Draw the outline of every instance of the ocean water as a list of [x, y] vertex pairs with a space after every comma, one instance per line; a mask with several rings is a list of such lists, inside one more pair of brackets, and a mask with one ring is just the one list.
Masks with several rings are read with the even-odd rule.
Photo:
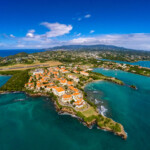
[[150, 61], [144, 61], [132, 62], [120, 61], [114, 60], [104, 59], [100, 59], [106, 61], [110, 61], [123, 64], [137, 65], [144, 67], [150, 68]]
[[6, 76], [0, 75], [0, 87], [6, 83], [11, 77], [12, 76]]
[[[122, 79], [126, 84], [137, 84], [138, 90], [131, 89], [127, 86], [123, 86], [117, 85], [113, 83], [104, 81], [93, 83], [88, 84], [85, 89], [91, 95], [96, 99], [97, 105], [99, 103], [107, 109], [107, 111], [105, 115], [110, 117], [116, 121], [122, 123], [128, 135], [127, 140], [123, 140], [119, 137], [111, 133], [97, 129], [95, 125], [93, 129], [89, 129], [77, 120], [77, 119], [67, 115], [58, 115], [50, 99], [43, 97], [36, 98], [30, 97], [22, 93], [17, 93], [1, 94], [0, 97], [0, 150], [34, 150], [32, 149], [41, 150], [64, 150], [68, 149], [75, 150], [150, 150], [150, 141], [149, 143], [150, 136], [150, 97], [150, 78], [120, 71], [116, 71], [110, 70], [106, 71], [101, 69], [94, 69], [94, 71], [99, 72]], [[0, 76], [0, 83], [8, 78], [4, 76]]]
[[29, 54], [31, 53], [42, 52], [45, 50], [40, 50], [36, 49], [38, 50], [34, 49], [21, 49], [19, 50], [0, 50], [0, 57], [4, 57], [17, 54], [18, 53], [25, 52]]

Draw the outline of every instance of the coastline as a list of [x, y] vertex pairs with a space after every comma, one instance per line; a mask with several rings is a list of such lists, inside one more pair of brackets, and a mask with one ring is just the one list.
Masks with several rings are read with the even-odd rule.
[[104, 81], [103, 79], [98, 79], [100, 80], [95, 80], [87, 83], [83, 86], [82, 87], [83, 90], [88, 84], [97, 82]]
[[[10, 81], [8, 85], [6, 81], [6, 85], [7, 84], [5, 88], [1, 89], [0, 94], [13, 93], [24, 93], [32, 97], [41, 97], [41, 96], [45, 97], [49, 97], [54, 103], [54, 105], [58, 114], [68, 114], [74, 117], [75, 117], [81, 122], [89, 128], [93, 128], [92, 127], [95, 123], [100, 129], [112, 132], [116, 135], [117, 135], [125, 139], [127, 138], [127, 136], [122, 125], [116, 122], [111, 119], [101, 115], [98, 111], [97, 108], [97, 106], [93, 103], [87, 100], [87, 97], [85, 92], [84, 91], [84, 87], [88, 84], [94, 82], [103, 81], [107, 81], [122, 85], [124, 85], [124, 84], [121, 80], [114, 78], [108, 77], [101, 74], [98, 74], [93, 72], [93, 73], [89, 74], [91, 75], [91, 80], [88, 80], [88, 82], [84, 82], [83, 85], [82, 87], [81, 85], [81, 89], [84, 94], [83, 95], [85, 101], [86, 101], [90, 108], [90, 111], [92, 108], [92, 112], [89, 116], [88, 112], [79, 110], [69, 106], [64, 105], [60, 103], [59, 102], [58, 97], [54, 96], [52, 92], [47, 93], [42, 91], [36, 92], [38, 93], [33, 93], [33, 91], [27, 90], [25, 90], [24, 85], [24, 83], [22, 83], [22, 85], [19, 89], [15, 87], [11, 88], [8, 88], [11, 86]], [[19, 75], [21, 82], [22, 80], [22, 75], [24, 75], [26, 73], [25, 79], [26, 78], [25, 84], [26, 83], [27, 83], [29, 78], [28, 71], [24, 72], [21, 72], [13, 81], [16, 81], [13, 83], [17, 84], [18, 80], [17, 81]], [[11, 78], [12, 79], [15, 75]]]
[[[123, 126], [120, 124], [119, 124], [121, 127], [121, 131], [119, 132], [115, 132], [111, 129], [108, 127], [103, 127], [99, 126], [96, 118], [95, 118], [90, 121], [86, 121], [82, 118], [78, 116], [76, 112], [71, 108], [65, 107], [65, 106], [61, 108], [59, 106], [55, 100], [49, 95], [45, 93], [37, 93], [33, 94], [23, 91], [14, 91], [10, 92], [4, 91], [0, 91], [0, 94], [18, 93], [24, 93], [29, 96], [34, 97], [41, 97], [41, 96], [50, 98], [53, 101], [55, 108], [59, 115], [65, 114], [67, 115], [71, 115], [73, 117], [78, 119], [82, 124], [86, 126], [90, 129], [96, 124], [98, 129], [100, 129], [111, 132], [118, 136], [123, 137], [121, 138], [125, 140], [127, 139], [127, 135], [125, 131], [124, 130]], [[106, 118], [105, 115], [104, 117]], [[102, 81], [101, 79], [100, 81]], [[95, 82], [97, 82], [96, 80]], [[115, 122], [114, 120], [113, 122]]]
[[120, 83], [119, 82], [115, 82], [115, 80], [109, 79], [111, 80], [107, 79], [97, 79], [99, 80], [94, 80], [87, 83], [83, 86], [82, 85], [83, 90], [85, 88], [87, 84], [98, 82], [103, 81], [107, 81], [120, 85], [125, 85], [124, 82], [123, 82], [120, 80], [119, 79]]

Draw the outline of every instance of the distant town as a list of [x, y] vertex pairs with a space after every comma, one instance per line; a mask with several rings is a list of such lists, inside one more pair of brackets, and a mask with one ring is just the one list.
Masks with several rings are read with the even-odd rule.
[[74, 63], [79, 65], [81, 64], [90, 65], [90, 67], [101, 67], [109, 69], [117, 69], [129, 72], [143, 75], [148, 76], [150, 76], [150, 69], [148, 68], [142, 67], [140, 66], [113, 62], [107, 60], [116, 60], [129, 62], [133, 62], [145, 60], [150, 60], [150, 52], [131, 50], [119, 50], [114, 48], [108, 49], [104, 49], [94, 46], [96, 47], [76, 48], [69, 47], [65, 48], [61, 47], [37, 53], [29, 54], [23, 52], [12, 56], [5, 57], [1, 57], [0, 60], [0, 71], [3, 70], [29, 69], [32, 68], [44, 66], [42, 67], [48, 67], [52, 62], [53, 61], [58, 64], [61, 63]]

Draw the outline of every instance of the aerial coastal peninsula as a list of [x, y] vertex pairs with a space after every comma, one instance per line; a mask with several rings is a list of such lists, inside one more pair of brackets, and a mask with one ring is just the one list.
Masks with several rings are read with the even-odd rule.
[[23, 91], [32, 96], [46, 96], [50, 97], [53, 101], [55, 105], [56, 109], [59, 113], [66, 113], [77, 117], [84, 124], [89, 127], [91, 127], [95, 124], [101, 129], [105, 130], [110, 131], [121, 137], [126, 140], [127, 136], [122, 125], [116, 122], [111, 119], [101, 115], [98, 111], [96, 105], [89, 101], [85, 92], [84, 91], [84, 86], [90, 82], [102, 80], [107, 80], [118, 84], [123, 85], [123, 82], [117, 79], [109, 77], [104, 76], [98, 73], [91, 72], [91, 70], [88, 66], [78, 65], [73, 66], [72, 63], [68, 65], [61, 65], [53, 67], [32, 69], [23, 71], [0, 72], [3, 74], [13, 74], [13, 75], [4, 86], [1, 87], [1, 92]]
[[150, 65], [150, 22], [149, 18], [150, 10], [150, 0], [46, 0], [0, 0], [0, 104], [0, 150], [150, 150]]
[[[11, 77], [0, 89], [0, 93], [15, 92], [24, 92], [29, 95], [34, 97], [39, 96], [45, 96], [50, 98], [54, 102], [56, 110], [61, 114], [63, 113], [75, 116], [79, 120], [85, 125], [90, 128], [95, 124], [101, 129], [112, 132], [126, 140], [127, 134], [125, 133], [123, 125], [101, 114], [98, 109], [96, 104], [95, 104], [88, 99], [87, 94], [84, 90], [84, 88], [88, 83], [100, 81], [104, 80], [110, 82], [121, 85], [127, 85], [119, 79], [107, 76], [100, 73], [93, 72], [93, 68], [116, 69], [138, 74], [146, 76], [150, 76], [150, 69], [144, 67], [126, 64], [122, 64], [114, 62], [108, 61], [103, 61], [104, 58], [109, 59], [115, 59], [119, 58], [123, 60], [132, 61], [135, 57], [137, 61], [141, 59], [145, 59], [149, 60], [149, 55], [145, 54], [141, 55], [138, 51], [133, 57], [133, 53], [118, 50], [116, 51], [108, 49], [104, 53], [103, 49], [94, 47], [90, 48], [84, 47], [76, 48], [72, 47], [69, 49], [62, 47], [58, 47], [51, 50], [49, 50], [42, 52], [30, 54], [25, 53], [21, 53], [11, 56], [1, 58], [0, 65], [0, 75], [11, 75]], [[128, 85], [130, 88], [137, 89], [136, 85]]]
[[[127, 84], [116, 78], [110, 77], [99, 73], [93, 72], [93, 68], [117, 69], [146, 76], [150, 76], [150, 69], [139, 66], [137, 66], [126, 64], [122, 64], [114, 62], [105, 61], [101, 60], [105, 58], [110, 59], [119, 58], [123, 60], [132, 61], [133, 59], [133, 53], [126, 52], [118, 50], [117, 51], [105, 49], [105, 53], [99, 48], [93, 47], [88, 49], [84, 47], [67, 49], [62, 47], [59, 47], [52, 50], [37, 53], [29, 54], [25, 53], [21, 53], [11, 56], [1, 58], [0, 69], [0, 75], [11, 75], [11, 77], [0, 89], [1, 93], [8, 92], [17, 92], [15, 91], [24, 92], [31, 96], [45, 96], [49, 97], [54, 102], [56, 109], [59, 113], [66, 113], [72, 115], [76, 117], [84, 124], [90, 128], [95, 124], [96, 124], [98, 128], [105, 130], [110, 131], [121, 137], [126, 140], [127, 136], [122, 125], [103, 115], [99, 112], [97, 106], [92, 102], [88, 99], [87, 94], [84, 90], [84, 88], [88, 83], [100, 81], [105, 80], [116, 84], [125, 85]], [[149, 59], [149, 55], [145, 54], [141, 55], [138, 51], [134, 56], [137, 61], [141, 59]], [[137, 89], [136, 85], [128, 85], [130, 88]]]

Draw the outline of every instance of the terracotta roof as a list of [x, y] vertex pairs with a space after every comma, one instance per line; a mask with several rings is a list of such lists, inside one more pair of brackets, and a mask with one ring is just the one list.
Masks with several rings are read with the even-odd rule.
[[65, 78], [64, 80], [60, 80], [60, 83], [66, 83], [67, 81]]
[[32, 83], [28, 83], [25, 85], [29, 85], [30, 86], [34, 84]]
[[70, 89], [74, 89], [74, 87], [73, 86], [69, 86]]
[[83, 103], [83, 99], [81, 99], [75, 102], [73, 103], [76, 105], [82, 105]]
[[79, 95], [81, 94], [79, 93], [73, 93], [74, 96]]
[[50, 88], [54, 89], [58, 87], [57, 86], [53, 86]]
[[70, 81], [69, 80], [67, 84], [72, 85], [74, 83]]
[[72, 95], [69, 95], [65, 94], [61, 97], [67, 99], [72, 97]]
[[75, 88], [73, 90], [76, 92], [80, 91], [79, 90]]
[[65, 91], [62, 87], [59, 87], [55, 88], [57, 92], [61, 92]]

